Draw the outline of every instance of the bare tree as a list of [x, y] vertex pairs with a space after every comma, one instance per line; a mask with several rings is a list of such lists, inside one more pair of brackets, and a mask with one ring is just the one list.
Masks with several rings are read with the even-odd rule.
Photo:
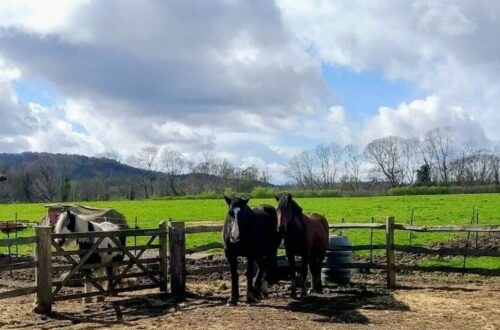
[[350, 144], [344, 147], [344, 151], [345, 159], [344, 163], [345, 171], [345, 179], [353, 184], [355, 190], [359, 190], [360, 174], [360, 168], [363, 158], [362, 152], [358, 146], [354, 144]]
[[420, 146], [420, 142], [418, 138], [407, 138], [402, 140], [402, 151], [401, 160], [402, 173], [403, 177], [402, 179], [403, 183], [414, 184], [416, 171], [421, 164], [420, 153], [419, 154]]
[[450, 171], [449, 164], [454, 152], [456, 151], [456, 135], [454, 130], [450, 127], [445, 127], [443, 128], [437, 128], [427, 132], [424, 137], [424, 147], [425, 153], [433, 167], [437, 168], [439, 177], [439, 180], [447, 184], [450, 180]]
[[129, 157], [127, 162], [133, 166], [143, 169], [147, 171], [142, 178], [142, 185], [146, 199], [148, 199], [150, 195], [154, 195], [154, 181], [155, 177], [152, 172], [155, 168], [159, 149], [155, 146], [146, 146], [141, 149], [136, 155]]
[[397, 136], [390, 136], [374, 140], [367, 145], [364, 152], [366, 160], [370, 163], [375, 166], [376, 171], [380, 173], [385, 177], [392, 187], [398, 186], [402, 183], [404, 170], [401, 165], [401, 161], [403, 154], [404, 139]]
[[300, 154], [294, 157], [290, 160], [289, 165], [285, 173], [289, 177], [297, 184], [304, 189], [315, 189], [316, 185], [314, 170], [315, 159], [312, 153], [308, 151], [305, 151]]
[[60, 186], [60, 172], [57, 168], [57, 165], [45, 159], [40, 159], [32, 168], [31, 172], [33, 173], [32, 180], [31, 179], [33, 193], [38, 200], [47, 201], [56, 201], [58, 198], [58, 194]]
[[168, 184], [174, 196], [179, 194], [177, 185], [178, 183], [178, 176], [184, 172], [186, 168], [186, 162], [183, 157], [181, 153], [167, 146], [166, 146], [161, 149], [158, 160], [158, 165], [161, 171], [165, 173], [167, 177]]
[[315, 162], [318, 166], [318, 174], [315, 174], [316, 178], [315, 180], [322, 188], [327, 189], [333, 188], [336, 180], [337, 174], [341, 160], [343, 152], [343, 148], [339, 145], [335, 143], [328, 144], [330, 145], [321, 144], [316, 147], [314, 151]]

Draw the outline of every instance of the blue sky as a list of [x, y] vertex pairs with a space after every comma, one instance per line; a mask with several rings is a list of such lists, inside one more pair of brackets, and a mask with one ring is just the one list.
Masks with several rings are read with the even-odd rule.
[[338, 104], [343, 106], [353, 119], [360, 121], [376, 114], [380, 106], [394, 107], [401, 103], [410, 101], [421, 96], [412, 83], [400, 80], [388, 80], [381, 73], [374, 71], [363, 71], [357, 72], [349, 68], [338, 65], [333, 66], [324, 63], [322, 66], [323, 77], [332, 94], [332, 103]]

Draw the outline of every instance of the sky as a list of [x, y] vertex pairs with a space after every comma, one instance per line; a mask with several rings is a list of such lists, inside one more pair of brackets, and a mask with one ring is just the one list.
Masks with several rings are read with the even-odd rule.
[[500, 2], [484, 0], [456, 1], [426, 0], [407, 1], [395, 0], [379, 1], [211, 0], [175, 1], [89, 0], [58, 1], [1, 0], [0, 5], [0, 152], [42, 151], [81, 154], [89, 156], [116, 153], [125, 158], [147, 145], [170, 146], [194, 162], [207, 150], [240, 166], [255, 165], [268, 168], [275, 184], [286, 181], [283, 171], [291, 157], [320, 143], [358, 144], [362, 147], [371, 140], [387, 135], [418, 136], [435, 127], [452, 126], [464, 137], [470, 137], [487, 146], [499, 145], [500, 131]]

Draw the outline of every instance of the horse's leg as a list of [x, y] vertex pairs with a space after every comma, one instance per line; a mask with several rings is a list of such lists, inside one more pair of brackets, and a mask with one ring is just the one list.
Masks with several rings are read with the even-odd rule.
[[[99, 267], [96, 273], [97, 277], [104, 277], [105, 275], [105, 271], [104, 267]], [[104, 295], [100, 295], [96, 297], [97, 302], [102, 302], [105, 300], [105, 296]], [[102, 287], [104, 283], [104, 280], [99, 281], [98, 282]]]
[[295, 299], [297, 297], [296, 294], [296, 278], [295, 259], [295, 255], [287, 250], [286, 254], [289, 265], [290, 276], [291, 280], [291, 297]]
[[113, 279], [116, 278], [115, 273], [115, 267], [109, 266], [108, 265], [105, 269], [106, 276], [108, 277], [107, 291], [109, 296], [116, 296], [116, 294], [113, 289]]
[[321, 273], [322, 259], [319, 257], [311, 257], [310, 263], [309, 265], [309, 269], [311, 273], [312, 281], [312, 291], [316, 292], [317, 293], [322, 293]]
[[266, 259], [265, 259], [261, 257], [257, 259], [258, 270], [257, 273], [254, 283], [254, 291], [257, 298], [260, 299], [264, 298], [263, 285], [263, 276], [266, 269]]
[[237, 257], [233, 255], [226, 252], [226, 257], [228, 261], [230, 267], [231, 277], [231, 296], [228, 301], [227, 304], [229, 306], [233, 306], [237, 305], [239, 298], [239, 278], [237, 266]]
[[252, 303], [256, 302], [253, 285], [254, 269], [254, 265], [255, 261], [252, 257], [247, 257], [247, 268], [246, 272], [247, 284], [247, 297], [246, 302], [248, 303]]
[[[84, 279], [85, 283], [84, 284], [84, 289], [85, 293], [91, 293], [92, 291], [93, 286], [89, 281], [88, 279]], [[84, 302], [87, 303], [91, 303], [92, 301], [92, 297], [87, 296], [85, 297], [84, 298]], [[89, 274], [91, 274], [91, 271], [89, 271]]]
[[307, 252], [302, 255], [301, 274], [301, 282], [302, 286], [301, 295], [303, 297], [307, 296], [306, 279], [307, 281], [308, 267], [310, 261], [309, 254]]

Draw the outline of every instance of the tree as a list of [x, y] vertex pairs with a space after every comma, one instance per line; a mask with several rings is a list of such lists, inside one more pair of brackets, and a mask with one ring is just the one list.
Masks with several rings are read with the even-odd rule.
[[339, 166], [343, 152], [343, 148], [339, 145], [335, 143], [328, 144], [330, 145], [320, 144], [315, 148], [313, 156], [318, 167], [318, 171], [312, 171], [315, 172], [320, 172], [315, 175], [315, 181], [324, 189], [328, 189], [333, 188], [335, 183]]
[[353, 144], [350, 144], [344, 147], [345, 162], [344, 160], [345, 173], [346, 171], [345, 176], [346, 180], [350, 182], [354, 185], [354, 189], [357, 190], [359, 189], [360, 176], [359, 178], [360, 168], [363, 157], [362, 153], [359, 147]]
[[172, 149], [171, 147], [166, 146], [161, 149], [158, 160], [159, 168], [166, 174], [169, 187], [173, 195], [179, 195], [179, 189], [177, 186], [178, 176], [184, 172], [186, 167], [186, 162], [183, 158], [180, 152]]
[[416, 171], [417, 175], [416, 180], [416, 185], [419, 186], [428, 186], [432, 183], [431, 176], [431, 169], [429, 164], [424, 164]]
[[384, 176], [391, 186], [391, 187], [395, 187], [399, 185], [403, 182], [404, 174], [404, 169], [402, 166], [401, 161], [404, 151], [405, 140], [398, 136], [390, 136], [374, 140], [367, 145], [364, 152], [366, 160], [374, 166], [376, 171]]
[[426, 162], [430, 162], [433, 166], [432, 167], [437, 169], [439, 180], [447, 184], [450, 182], [450, 171], [449, 164], [452, 157], [457, 148], [455, 144], [456, 138], [455, 131], [450, 127], [441, 128], [436, 128], [427, 132], [424, 137], [424, 155]]
[[142, 179], [142, 185], [146, 199], [148, 199], [150, 195], [154, 195], [154, 185], [153, 185], [155, 177], [152, 172], [155, 168], [156, 163], [158, 155], [158, 148], [155, 146], [146, 146], [141, 149], [137, 154], [132, 156], [128, 158], [128, 163], [136, 167], [146, 170], [147, 172], [144, 173]]
[[68, 176], [64, 176], [62, 179], [61, 186], [61, 193], [60, 191], [61, 197], [61, 201], [63, 202], [67, 202], [69, 199], [70, 194], [71, 190], [71, 186], [70, 181]]

